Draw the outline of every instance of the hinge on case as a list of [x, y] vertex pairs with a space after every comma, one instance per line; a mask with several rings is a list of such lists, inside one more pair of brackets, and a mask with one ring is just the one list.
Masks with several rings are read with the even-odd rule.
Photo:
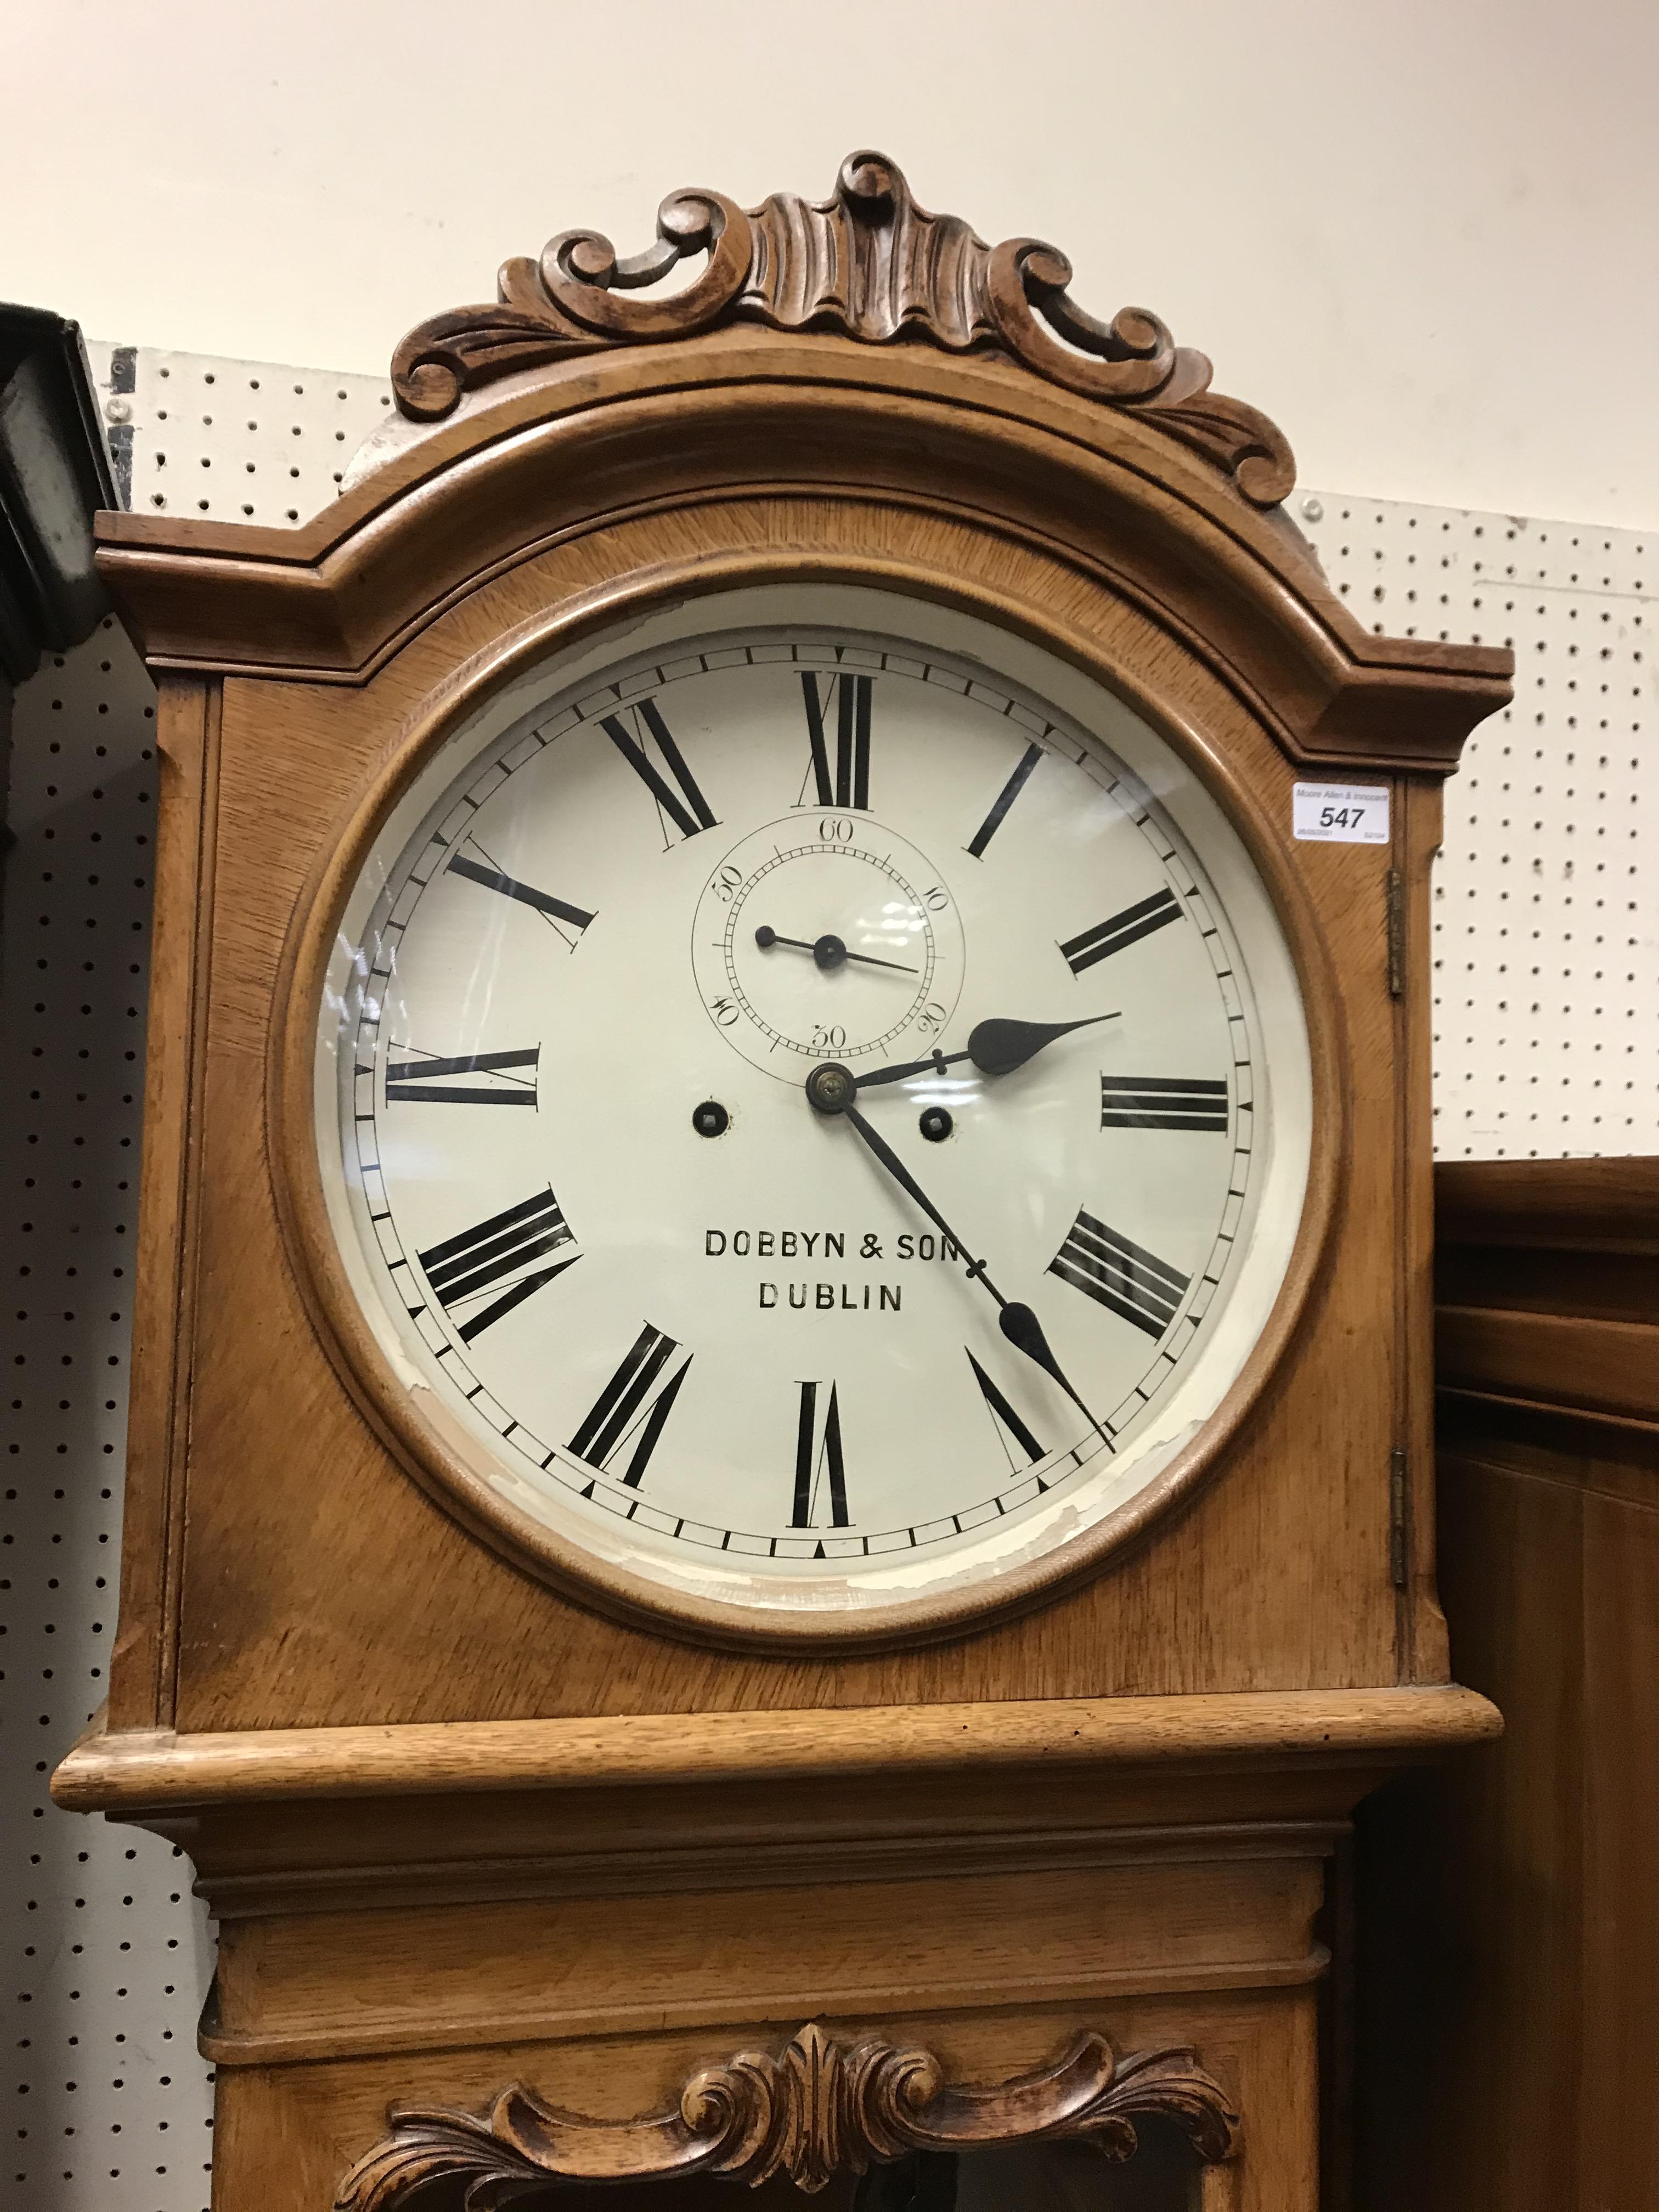
[[1399, 997], [1404, 993], [1405, 938], [1405, 902], [1403, 878], [1400, 871], [1392, 869], [1388, 872], [1386, 888], [1387, 964], [1389, 994]]
[[1407, 1580], [1406, 1516], [1407, 1500], [1407, 1455], [1404, 1448], [1392, 1448], [1389, 1456], [1390, 1497], [1389, 1501], [1389, 1570], [1392, 1584], [1397, 1589], [1405, 1589]]

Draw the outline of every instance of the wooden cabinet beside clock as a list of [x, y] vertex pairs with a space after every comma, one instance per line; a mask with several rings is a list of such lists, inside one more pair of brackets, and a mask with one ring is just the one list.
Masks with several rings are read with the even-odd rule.
[[[890, 162], [860, 154], [823, 204], [675, 194], [635, 260], [579, 232], [502, 270], [501, 301], [423, 325], [393, 361], [398, 412], [331, 511], [295, 532], [110, 515], [100, 563], [158, 678], [164, 783], [121, 1629], [107, 1714], [58, 1772], [59, 1801], [155, 1826], [190, 1850], [221, 1931], [204, 2041], [218, 2068], [215, 2206], [382, 2211], [624, 2181], [689, 2205], [745, 2181], [836, 2203], [1155, 2201], [1284, 2212], [1316, 2201], [1327, 1870], [1354, 1802], [1390, 1770], [1492, 1732], [1492, 1709], [1449, 1682], [1431, 1552], [1427, 872], [1462, 738], [1507, 696], [1507, 653], [1364, 630], [1285, 517], [1289, 449], [1143, 310], [1099, 324], [1071, 301], [1063, 256], [921, 211]], [[698, 253], [689, 287], [631, 296]]]

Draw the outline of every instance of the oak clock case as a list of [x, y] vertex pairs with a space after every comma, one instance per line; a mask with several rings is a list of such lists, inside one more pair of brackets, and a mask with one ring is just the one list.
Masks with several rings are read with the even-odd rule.
[[[148, 1825], [189, 1853], [220, 1931], [203, 2046], [216, 2064], [215, 2212], [414, 2212], [569, 2191], [700, 2204], [739, 2182], [869, 2208], [963, 2156], [1132, 2162], [1207, 2212], [1314, 2212], [1341, 2074], [1341, 1844], [1353, 1805], [1392, 1771], [1492, 1735], [1493, 1710], [1451, 1681], [1432, 1563], [1429, 869], [1462, 738], [1508, 696], [1506, 653], [1369, 631], [1330, 591], [1283, 511], [1296, 472], [1285, 438], [1144, 309], [1098, 321], [1071, 298], [1063, 255], [919, 208], [891, 162], [859, 153], [823, 201], [674, 193], [641, 255], [576, 232], [504, 267], [498, 301], [435, 315], [393, 357], [395, 410], [324, 516], [288, 532], [137, 514], [100, 520], [100, 564], [156, 675], [161, 783], [121, 1603], [107, 1708], [53, 1779], [60, 1803]], [[1385, 843], [1309, 842], [1291, 834], [1298, 781], [1386, 797]]]
[[[330, 1236], [309, 1255], [352, 1363], [373, 1339], [374, 1395], [440, 1497], [455, 1497], [527, 1565], [733, 1635], [939, 1630], [1084, 1570], [1202, 1471], [1204, 1425], [1240, 1378], [1283, 1287], [1308, 1184], [1311, 1073], [1297, 975], [1266, 889], [1224, 811], [1173, 744], [1094, 678], [983, 623], [890, 594], [828, 586], [714, 595], [538, 659], [481, 704], [417, 741], [336, 870], [303, 934], [327, 960], [314, 1031], [317, 1158]], [[301, 1054], [312, 978], [302, 959], [289, 1030]], [[851, 1115], [813, 1105], [823, 1081], [848, 1085]]]

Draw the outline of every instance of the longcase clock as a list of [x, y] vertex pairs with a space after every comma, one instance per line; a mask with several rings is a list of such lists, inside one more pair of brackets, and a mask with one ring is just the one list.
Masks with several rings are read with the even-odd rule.
[[1333, 1860], [1352, 1804], [1392, 1768], [1490, 1733], [1492, 1708], [1449, 1683], [1431, 1556], [1427, 872], [1462, 738], [1507, 696], [1507, 653], [1363, 628], [1286, 518], [1290, 451], [1148, 312], [1089, 316], [1056, 250], [922, 211], [890, 161], [856, 154], [824, 203], [676, 193], [640, 256], [579, 231], [502, 270], [500, 300], [422, 325], [393, 358], [397, 410], [328, 513], [295, 532], [108, 515], [100, 564], [160, 682], [163, 800], [121, 1630], [107, 1714], [59, 1771], [59, 1801], [155, 1826], [191, 1851], [221, 1931], [204, 2045], [217, 2064], [216, 2212], [367, 2212], [536, 2201], [737, 2204], [736, 2185], [867, 2207], [1066, 2203], [1307, 2209], [1340, 2166], [1340, 2039], [1328, 2033]]

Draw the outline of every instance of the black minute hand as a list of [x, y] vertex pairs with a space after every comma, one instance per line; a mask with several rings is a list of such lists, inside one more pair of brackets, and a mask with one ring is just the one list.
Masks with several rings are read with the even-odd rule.
[[[892, 1148], [853, 1104], [849, 1103], [841, 1109], [872, 1154], [955, 1247], [966, 1255], [969, 1245], [950, 1226]], [[979, 1279], [1000, 1308], [1006, 1310], [1008, 1304], [989, 1279], [983, 1261], [969, 1260], [967, 1271], [970, 1279]]]
[[1119, 1016], [1115, 1011], [1065, 1023], [1039, 1024], [997, 1018], [979, 1023], [970, 1033], [966, 1050], [876, 1070], [855, 1079], [860, 1090], [903, 1080], [969, 1060], [982, 1074], [1007, 1074], [1024, 1066], [1048, 1044], [1075, 1030]]
[[[878, 1162], [959, 1252], [967, 1255], [969, 1247], [950, 1226], [894, 1150], [852, 1103], [856, 1084], [849, 1071], [835, 1063], [826, 1063], [815, 1069], [806, 1085], [809, 1100], [820, 1113], [843, 1115]], [[1049, 1375], [1110, 1447], [1111, 1433], [1085, 1402], [1057, 1363], [1034, 1310], [1022, 1303], [1007, 1301], [989, 1278], [984, 1261], [969, 1259], [966, 1264], [969, 1279], [979, 1280], [998, 1305], [1000, 1328], [1006, 1339]]]

